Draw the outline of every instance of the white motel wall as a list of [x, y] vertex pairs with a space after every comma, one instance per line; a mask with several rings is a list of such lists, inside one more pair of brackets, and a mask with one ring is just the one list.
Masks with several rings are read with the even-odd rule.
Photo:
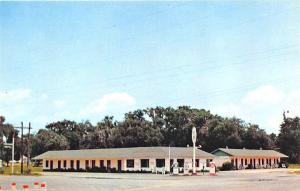
[[[176, 161], [181, 172], [185, 169], [192, 170], [193, 166], [193, 147], [134, 147], [132, 148], [122, 148], [100, 149], [71, 150], [57, 151], [49, 151], [34, 158], [36, 160], [43, 160], [43, 170], [84, 170], [97, 168], [101, 168], [107, 170], [114, 170], [115, 172], [128, 171], [166, 172], [172, 172], [172, 163], [173, 165]], [[196, 149], [196, 171], [209, 170], [209, 164], [212, 160], [218, 168], [225, 162], [231, 162], [236, 170], [240, 169], [251, 168], [273, 168], [277, 167], [282, 158], [289, 157], [274, 150], [260, 150], [238, 149], [219, 148], [212, 152], [212, 154]]]
[[[126, 171], [148, 171], [155, 172], [156, 169], [159, 172], [161, 172], [163, 167], [166, 171], [170, 171], [170, 162], [168, 162], [169, 158], [161, 159], [158, 160], [165, 160], [165, 165], [161, 166], [157, 166], [155, 158], [151, 158], [149, 159], [96, 159], [74, 160], [61, 160], [57, 159], [51, 160], [46, 160], [48, 159], [43, 160], [43, 168], [44, 170], [63, 169], [75, 169], [73, 170], [81, 169], [85, 170], [88, 167], [93, 168], [91, 167], [108, 167], [109, 165], [108, 164], [110, 160], [110, 168], [115, 168], [118, 172], [118, 161], [121, 161], [121, 169], [119, 170]], [[196, 165], [197, 172], [198, 171], [205, 170], [209, 170], [209, 162], [213, 160], [214, 159], [197, 159], [195, 160], [200, 162]], [[187, 165], [189, 170], [192, 170], [192, 159], [190, 158], [186, 158], [182, 159], [178, 159], [180, 160], [184, 160], [184, 164]], [[130, 160], [134, 160], [134, 166], [127, 167], [127, 161]], [[142, 160], [145, 161], [149, 161], [149, 165], [147, 166], [141, 166]], [[184, 166], [183, 164], [181, 167], [180, 165], [181, 170], [183, 170]], [[170, 160], [173, 161], [178, 160], [174, 158]], [[101, 161], [103, 161], [103, 165], [101, 166]], [[79, 161], [79, 169], [77, 165], [77, 164]], [[93, 166], [93, 160], [94, 161], [94, 165], [96, 166]], [[52, 166], [51, 168], [51, 164], [52, 162]], [[73, 167], [72, 165], [71, 163], [73, 163]], [[60, 167], [59, 165], [60, 162]]]
[[[77, 150], [55, 151], [49, 151], [34, 158], [36, 160], [43, 160], [43, 170], [58, 170], [65, 169], [84, 170], [88, 168], [98, 167], [99, 168], [113, 168], [117, 171], [137, 171], [160, 172], [164, 171], [169, 172], [171, 171], [171, 167], [174, 162], [177, 162], [181, 171], [185, 168], [192, 170], [193, 166], [193, 147], [135, 147], [133, 148], [125, 148], [103, 149]], [[196, 168], [198, 171], [203, 170], [208, 170], [209, 162], [213, 160], [214, 155], [198, 149], [196, 151]]]

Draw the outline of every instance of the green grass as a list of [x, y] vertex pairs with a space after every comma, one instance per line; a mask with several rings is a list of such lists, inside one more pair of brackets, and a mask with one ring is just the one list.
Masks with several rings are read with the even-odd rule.
[[295, 169], [300, 169], [300, 164], [289, 164], [288, 168]]
[[[41, 175], [42, 169], [42, 167], [36, 167], [30, 166], [31, 172], [32, 173], [28, 173], [27, 165], [25, 164], [24, 163], [23, 169], [24, 175], [34, 175], [36, 176]], [[21, 175], [21, 165], [19, 164], [15, 164], [14, 167], [14, 175]], [[11, 170], [12, 167], [10, 166], [8, 167], [4, 166], [4, 175], [12, 175]]]

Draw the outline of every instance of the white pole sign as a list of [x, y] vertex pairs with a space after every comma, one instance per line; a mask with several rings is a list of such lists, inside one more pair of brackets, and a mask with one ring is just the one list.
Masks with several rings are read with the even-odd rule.
[[196, 165], [195, 158], [196, 158], [195, 155], [195, 148], [196, 150], [195, 146], [197, 134], [196, 129], [194, 126], [192, 130], [192, 134], [193, 148], [193, 174], [196, 174], [196, 170], [195, 163]]

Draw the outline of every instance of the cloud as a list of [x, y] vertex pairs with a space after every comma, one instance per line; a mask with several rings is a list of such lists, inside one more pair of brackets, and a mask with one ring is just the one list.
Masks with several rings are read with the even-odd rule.
[[4, 91], [0, 91], [0, 104], [7, 104], [15, 102], [24, 101], [22, 100], [26, 99], [30, 98], [31, 94], [31, 93], [30, 89], [16, 89], [14, 90]]
[[289, 110], [289, 113], [285, 114], [289, 117], [294, 117], [300, 115], [300, 90], [296, 89], [292, 90], [284, 91], [274, 86], [269, 85], [265, 85], [257, 88], [248, 92], [239, 100], [235, 102], [227, 104], [221, 105], [217, 105], [210, 110], [215, 113], [223, 116], [230, 117], [236, 116], [251, 123], [259, 124], [261, 128], [266, 129], [267, 133], [274, 132], [278, 132], [281, 123], [283, 119], [283, 111]]
[[134, 108], [135, 104], [135, 100], [133, 97], [126, 93], [113, 93], [102, 96], [101, 98], [100, 98], [89, 103], [84, 109], [80, 111], [80, 116], [93, 116], [95, 115], [111, 113], [124, 111], [125, 112]]
[[291, 117], [300, 116], [300, 90], [293, 90], [287, 95], [283, 104], [282, 104], [285, 109], [285, 110], [289, 110], [289, 113], [287, 113], [287, 116]]
[[54, 101], [53, 102], [53, 103], [55, 107], [56, 108], [60, 109], [65, 107], [66, 103], [64, 100], [56, 100]]
[[270, 85], [265, 85], [267, 86], [262, 86], [246, 94], [246, 96], [242, 99], [242, 103], [246, 105], [255, 106], [263, 106], [272, 104], [276, 104], [280, 102], [284, 97], [284, 93], [279, 90], [276, 88]]

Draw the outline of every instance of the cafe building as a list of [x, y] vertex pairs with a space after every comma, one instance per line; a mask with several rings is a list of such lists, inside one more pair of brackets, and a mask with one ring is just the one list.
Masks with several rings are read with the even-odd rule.
[[231, 162], [233, 165], [235, 169], [244, 169], [249, 168], [253, 169], [268, 168], [277, 168], [282, 159], [287, 158], [288, 158], [288, 156], [274, 150], [266, 150], [258, 149], [260, 150], [248, 149], [233, 149], [226, 147], [228, 148], [219, 148], [210, 153], [216, 156], [215, 160], [214, 160], [217, 166], [221, 166], [225, 162]]

